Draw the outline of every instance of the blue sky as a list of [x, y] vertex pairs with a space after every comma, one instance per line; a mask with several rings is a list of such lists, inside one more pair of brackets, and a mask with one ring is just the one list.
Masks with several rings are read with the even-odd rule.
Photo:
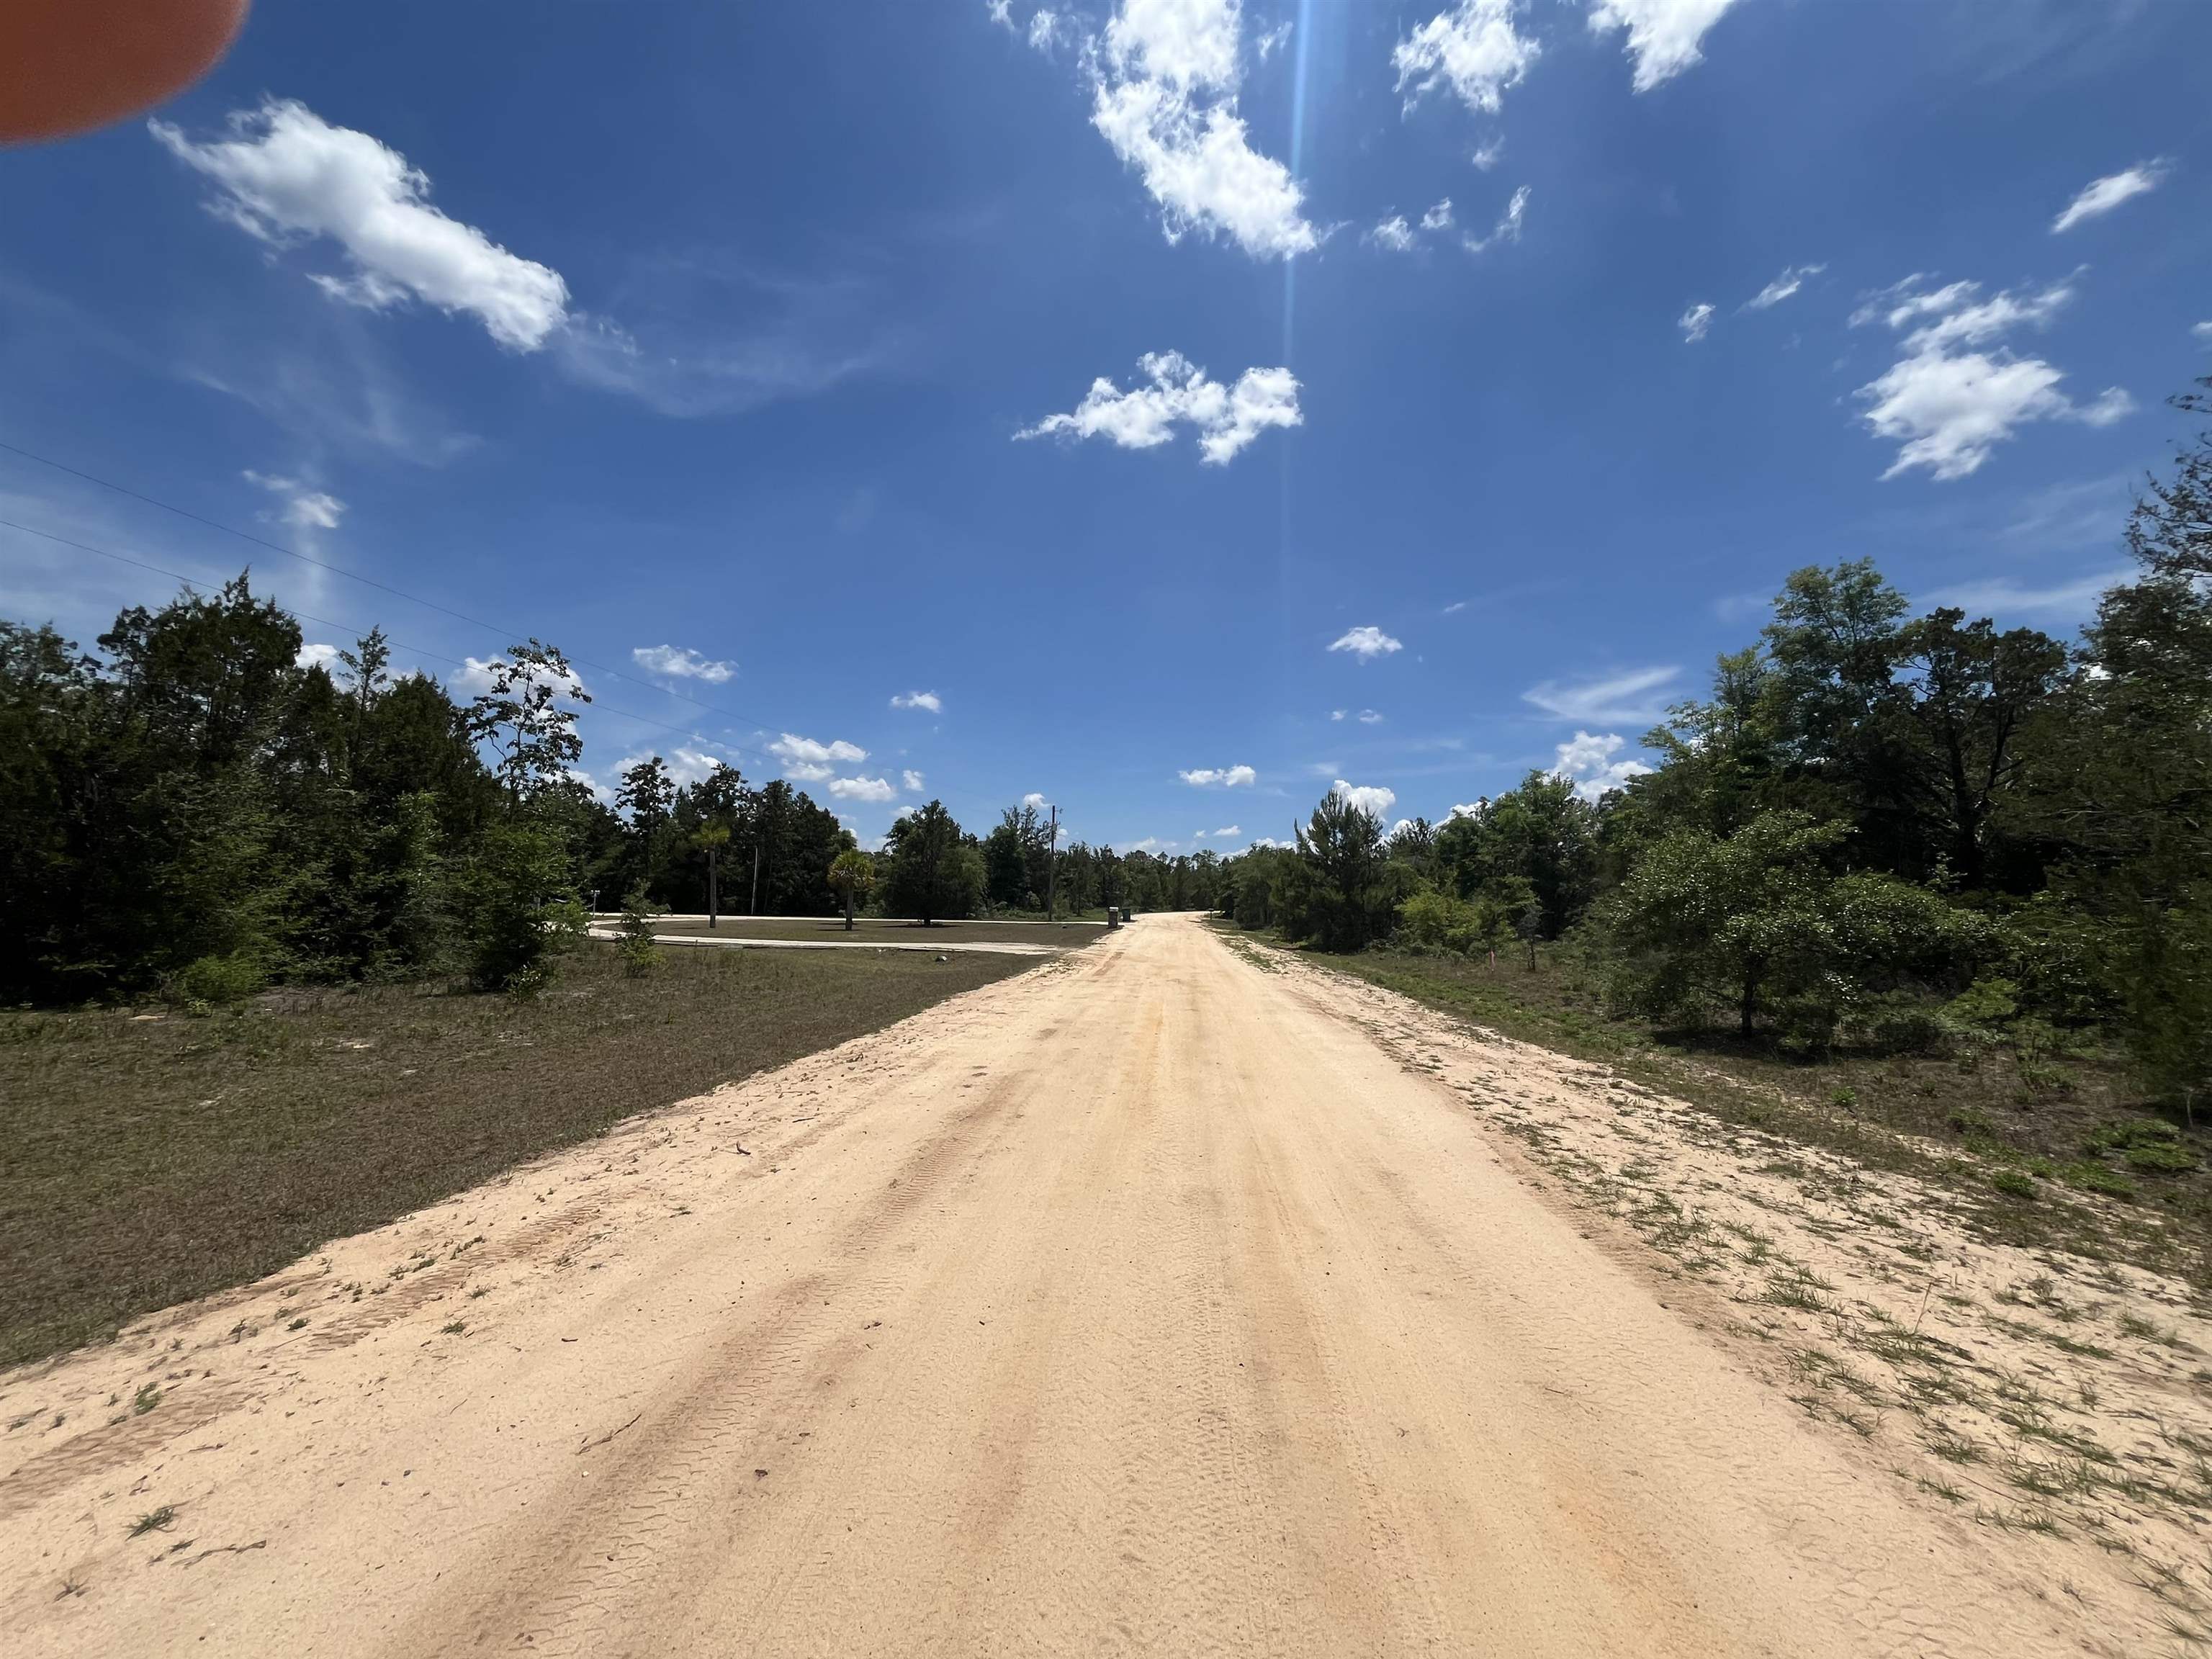
[[[939, 794], [973, 828], [1033, 792], [1085, 838], [1188, 850], [1278, 836], [1339, 780], [1391, 817], [1433, 817], [1552, 765], [1601, 787], [1665, 703], [1701, 691], [1712, 655], [1751, 640], [1778, 580], [1796, 565], [1870, 554], [1910, 592], [2070, 633], [2113, 571], [2130, 486], [2181, 431], [2161, 399], [2211, 368], [2212, 109], [2201, 96], [2212, 10], [2184, 0], [1102, 0], [1086, 8], [953, 0], [795, 7], [523, 5], [258, 8], [232, 58], [154, 119], [0, 156], [0, 441], [130, 489], [143, 501], [0, 450], [0, 606], [91, 641], [121, 605], [162, 599], [173, 582], [86, 548], [211, 580], [246, 562], [329, 644], [381, 622], [407, 664], [451, 679], [530, 632], [586, 663], [586, 769], [600, 782], [647, 750], [794, 777], [872, 840], [903, 805]], [[410, 599], [252, 546], [152, 502], [276, 542]]]

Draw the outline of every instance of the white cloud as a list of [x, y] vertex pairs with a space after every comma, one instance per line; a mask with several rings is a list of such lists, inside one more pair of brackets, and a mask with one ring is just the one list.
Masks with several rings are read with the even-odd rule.
[[1645, 92], [1701, 62], [1701, 39], [1732, 6], [1734, 0], [1594, 0], [1588, 20], [1594, 33], [1624, 28], [1627, 33], [1626, 48], [1635, 62], [1633, 85], [1637, 93]]
[[1060, 434], [1079, 439], [1101, 436], [1121, 448], [1144, 449], [1170, 442], [1180, 423], [1196, 428], [1203, 464], [1224, 465], [1267, 428], [1296, 427], [1303, 422], [1298, 404], [1299, 384], [1288, 368], [1249, 368], [1229, 386], [1213, 380], [1180, 352], [1147, 354], [1139, 364], [1150, 383], [1122, 392], [1104, 376], [1095, 380], [1085, 399], [1073, 411], [1053, 415], [1015, 434], [1018, 441]]
[[[842, 739], [825, 744], [787, 732], [768, 745], [769, 751], [780, 759], [786, 776], [802, 781], [819, 781], [831, 778], [836, 764], [860, 763], [867, 759], [867, 750]], [[839, 793], [833, 783], [832, 793]]]
[[1283, 164], [1253, 149], [1237, 108], [1241, 0], [1123, 0], [1106, 27], [1103, 53], [1094, 56], [1093, 124], [1126, 165], [1134, 168], [1163, 211], [1164, 229], [1171, 243], [1191, 231], [1226, 235], [1255, 257], [1285, 258], [1318, 247], [1319, 236], [1303, 216], [1303, 191]]
[[1677, 326], [1682, 331], [1686, 343], [1693, 343], [1703, 341], [1707, 336], [1716, 307], [1711, 303], [1701, 302], [1690, 307], [1677, 321]]
[[1045, 810], [1049, 804], [1044, 795], [1040, 792], [1030, 792], [1022, 798], [1022, 805], [1036, 810]]
[[2143, 162], [2117, 173], [2099, 178], [2083, 188], [2051, 224], [2051, 234], [2063, 234], [2086, 220], [2108, 213], [2131, 198], [2153, 191], [2162, 180], [2171, 164], [2161, 158]]
[[1333, 783], [1329, 793], [1379, 819], [1385, 819], [1397, 799], [1394, 791], [1381, 786], [1355, 786], [1338, 778]]
[[1382, 723], [1385, 717], [1378, 712], [1371, 709], [1363, 709], [1357, 717], [1360, 723], [1371, 725]]
[[1470, 163], [1480, 171], [1487, 172], [1494, 168], [1502, 159], [1504, 150], [1504, 140], [1500, 137], [1480, 146], [1469, 155]]
[[[1348, 710], [1340, 708], [1331, 710], [1329, 718], [1333, 721], [1341, 721], [1347, 718]], [[1333, 769], [1333, 768], [1324, 769]]]
[[1238, 764], [1224, 768], [1208, 768], [1181, 770], [1178, 775], [1182, 781], [1190, 786], [1202, 787], [1234, 787], [1252, 786], [1256, 781], [1256, 771], [1248, 764]]
[[220, 216], [276, 247], [325, 236], [343, 248], [350, 267], [344, 275], [314, 273], [309, 278], [334, 299], [373, 309], [385, 309], [413, 296], [450, 314], [462, 312], [476, 317], [500, 345], [535, 351], [568, 318], [568, 288], [556, 270], [508, 252], [476, 228], [452, 219], [430, 204], [430, 180], [401, 155], [366, 133], [331, 125], [296, 100], [270, 100], [257, 109], [233, 112], [229, 137], [198, 143], [168, 122], [149, 121], [151, 135], [178, 158], [215, 182], [222, 193], [210, 206]]
[[1522, 185], [1515, 190], [1506, 207], [1488, 237], [1462, 236], [1463, 244], [1470, 252], [1479, 253], [1498, 243], [1517, 243], [1521, 239], [1526, 210], [1532, 191], [1530, 186]]
[[1286, 20], [1274, 29], [1257, 37], [1255, 42], [1257, 56], [1263, 64], [1278, 50], [1286, 44], [1293, 31], [1293, 24]]
[[300, 481], [288, 477], [265, 475], [248, 468], [240, 475], [248, 482], [283, 499], [283, 509], [277, 516], [280, 522], [299, 531], [337, 530], [346, 510], [346, 504], [326, 492], [313, 489]]
[[631, 654], [635, 662], [652, 674], [674, 678], [695, 678], [708, 684], [721, 684], [731, 679], [737, 671], [735, 663], [706, 659], [696, 650], [665, 644], [654, 647], [633, 648]]
[[1026, 36], [1027, 43], [1033, 49], [1048, 56], [1059, 38], [1062, 21], [1049, 9], [1041, 9], [1031, 16]]
[[[679, 746], [664, 758], [671, 780], [679, 787], [696, 785], [708, 778], [725, 763], [720, 757], [686, 746]], [[617, 769], [624, 771], [646, 757], [634, 756], [623, 759]]]
[[1235, 837], [1241, 833], [1240, 826], [1232, 824], [1218, 829], [1211, 832], [1211, 837], [1218, 840]]
[[1012, 0], [986, 0], [987, 11], [990, 21], [1010, 30], [1015, 28], [1011, 15]]
[[1636, 724], [1656, 720], [1664, 709], [1651, 702], [1651, 696], [1679, 677], [1680, 668], [1668, 665], [1630, 671], [1595, 679], [1567, 684], [1547, 680], [1522, 693], [1523, 700], [1563, 720]]
[[872, 803], [889, 802], [896, 798], [897, 791], [886, 779], [860, 776], [849, 778], [831, 778], [826, 785], [827, 792], [838, 799]]
[[1446, 616], [1456, 614], [1468, 607], [1468, 601], [1462, 600], [1450, 603], [1443, 607], [1440, 614]]
[[1496, 115], [1501, 108], [1503, 94], [1520, 82], [1541, 53], [1537, 41], [1516, 31], [1514, 15], [1523, 8], [1520, 0], [1461, 0], [1451, 10], [1438, 13], [1397, 43], [1392, 55], [1399, 91], [1407, 94], [1408, 106], [1432, 90], [1446, 88], [1472, 110]]
[[[504, 665], [505, 659], [499, 657], [481, 659], [466, 655], [462, 666], [448, 677], [451, 682], [472, 695], [483, 695], [492, 690], [495, 671]], [[557, 694], [576, 701], [586, 696], [586, 687], [572, 670], [564, 677], [556, 673], [549, 678]]]
[[2135, 407], [2125, 391], [2110, 387], [2091, 404], [2077, 404], [2057, 389], [2063, 373], [2040, 358], [2019, 356], [2001, 347], [1992, 353], [1966, 349], [1991, 344], [2017, 327], [2043, 327], [2073, 298], [2073, 289], [2062, 282], [2037, 293], [2003, 292], [1981, 300], [1978, 283], [1960, 281], [1935, 290], [1919, 291], [1916, 276], [1875, 297], [1852, 314], [1855, 325], [1881, 318], [1893, 330], [1905, 330], [1903, 357], [1856, 394], [1869, 405], [1863, 417], [1877, 436], [1899, 441], [1900, 450], [1883, 477], [1923, 467], [1937, 480], [1954, 480], [1972, 474], [2018, 427], [2038, 420], [2070, 419], [2100, 427], [2123, 417]]
[[904, 769], [902, 774], [902, 786], [907, 792], [918, 794], [925, 789], [924, 774], [911, 769]]
[[1631, 778], [1650, 773], [1653, 769], [1638, 760], [1614, 758], [1626, 744], [1626, 739], [1617, 733], [1595, 734], [1578, 729], [1572, 738], [1557, 745], [1554, 775], [1574, 782], [1577, 795], [1594, 803], [1610, 790], [1624, 787]]
[[1787, 267], [1746, 303], [1746, 308], [1756, 310], [1768, 309], [1791, 297], [1800, 290], [1805, 279], [1825, 272], [1826, 266], [1824, 263]]
[[1430, 233], [1450, 228], [1455, 222], [1452, 202], [1449, 197], [1442, 199], [1425, 212], [1420, 222], [1420, 228]]
[[2199, 321], [2192, 326], [2191, 333], [2198, 339], [2212, 344], [2212, 320]]
[[933, 713], [941, 713], [943, 701], [935, 691], [915, 691], [905, 694], [895, 695], [890, 699], [890, 706], [895, 709], [918, 709]]
[[1392, 252], [1408, 252], [1416, 246], [1418, 240], [1407, 222], [1402, 216], [1394, 216], [1379, 222], [1365, 234], [1367, 240]]
[[295, 659], [295, 665], [303, 670], [319, 666], [334, 672], [338, 665], [341, 648], [332, 644], [319, 642], [303, 643]]
[[1402, 650], [1402, 642], [1374, 626], [1364, 625], [1352, 628], [1326, 647], [1330, 652], [1348, 652], [1364, 662]]
[[1488, 805], [1486, 799], [1475, 803], [1456, 804], [1453, 805], [1448, 816], [1447, 822], [1462, 817], [1478, 817]]

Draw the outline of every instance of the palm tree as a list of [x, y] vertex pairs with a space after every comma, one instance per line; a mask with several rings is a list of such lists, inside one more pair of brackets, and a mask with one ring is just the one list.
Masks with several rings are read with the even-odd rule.
[[854, 929], [854, 908], [856, 898], [865, 898], [873, 887], [876, 879], [874, 862], [867, 854], [850, 848], [839, 853], [829, 867], [828, 878], [834, 890], [839, 894], [844, 908], [846, 931]]
[[698, 828], [691, 836], [693, 845], [706, 854], [708, 864], [708, 925], [711, 930], [717, 927], [719, 903], [719, 854], [731, 839], [731, 829], [725, 822], [709, 821]]

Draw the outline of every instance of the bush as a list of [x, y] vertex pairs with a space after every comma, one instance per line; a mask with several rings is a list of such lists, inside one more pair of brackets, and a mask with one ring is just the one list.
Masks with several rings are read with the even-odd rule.
[[2175, 1126], [2160, 1120], [2148, 1118], [2123, 1121], [2110, 1121], [2096, 1127], [2085, 1139], [2085, 1149], [2094, 1156], [2119, 1153], [2130, 1168], [2143, 1173], [2185, 1173], [2197, 1167], [2198, 1158]]
[[262, 988], [267, 977], [258, 959], [248, 951], [241, 951], [225, 955], [204, 956], [191, 963], [175, 975], [171, 991], [177, 1001], [221, 1006], [241, 1001]]
[[624, 907], [619, 926], [621, 939], [617, 951], [626, 977], [642, 978], [660, 963], [662, 952], [654, 937], [652, 917], [660, 913], [641, 888], [634, 890], [623, 900]]
[[558, 958], [581, 936], [588, 920], [571, 884], [570, 863], [562, 836], [552, 826], [526, 817], [520, 817], [488, 830], [465, 883], [464, 903], [473, 983], [480, 989], [532, 994], [550, 981]]
[[1998, 1191], [2012, 1197], [2031, 1200], [2038, 1195], [2039, 1188], [2033, 1177], [2019, 1170], [2001, 1169], [1993, 1172], [1990, 1178], [1990, 1185]]

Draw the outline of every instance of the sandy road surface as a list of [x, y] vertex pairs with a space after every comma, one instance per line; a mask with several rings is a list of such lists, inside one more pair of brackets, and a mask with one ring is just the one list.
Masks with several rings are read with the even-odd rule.
[[666, 1110], [377, 1233], [340, 1243], [264, 1285], [147, 1321], [114, 1346], [1, 1380], [0, 1577], [0, 1648], [28, 1653], [601, 1654], [2029, 1654], [2079, 1651], [2063, 1601], [2039, 1601], [2017, 1556], [1910, 1498], [1840, 1433], [1812, 1423], [1698, 1327], [1698, 1311], [1531, 1189], [1515, 1155], [1434, 1080], [1407, 1070], [1311, 988], [1258, 970], [1191, 922], [1153, 916], [1092, 949], [719, 1095]]

